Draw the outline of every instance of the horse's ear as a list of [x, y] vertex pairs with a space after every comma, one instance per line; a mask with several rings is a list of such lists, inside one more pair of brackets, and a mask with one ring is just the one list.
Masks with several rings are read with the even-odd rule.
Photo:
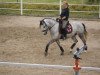
[[40, 20], [40, 25], [42, 25], [42, 20]]
[[40, 20], [40, 27], [41, 29], [42, 21], [42, 20]]

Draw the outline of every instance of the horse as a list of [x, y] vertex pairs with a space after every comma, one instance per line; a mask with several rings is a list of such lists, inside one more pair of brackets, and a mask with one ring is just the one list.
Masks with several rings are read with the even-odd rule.
[[[44, 34], [45, 36], [49, 30], [50, 31], [51, 39], [47, 44], [45, 50], [44, 54], [45, 54], [46, 57], [48, 54], [48, 49], [51, 44], [55, 42], [56, 42], [59, 47], [61, 51], [61, 55], [64, 55], [64, 50], [62, 46], [60, 44], [60, 40], [59, 42], [61, 35], [59, 31], [60, 27], [59, 29], [60, 25], [59, 27], [59, 21], [58, 23], [55, 19], [49, 18], [45, 18], [41, 20], [40, 21], [40, 27], [42, 31]], [[87, 50], [86, 37], [87, 39], [87, 32], [85, 24], [77, 21], [72, 21], [74, 22], [68, 22], [71, 24], [73, 31], [69, 34], [67, 34], [67, 38], [65, 39], [69, 38], [73, 38], [71, 39], [75, 42], [71, 45], [70, 49], [70, 53], [71, 53], [73, 48], [74, 48], [78, 41], [76, 37], [77, 34], [82, 41], [84, 45], [85, 50]]]

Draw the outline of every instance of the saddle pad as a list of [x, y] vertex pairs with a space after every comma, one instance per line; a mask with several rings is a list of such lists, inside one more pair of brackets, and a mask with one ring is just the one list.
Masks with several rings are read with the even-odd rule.
[[73, 33], [72, 32], [72, 27], [70, 23], [68, 23], [66, 28], [67, 34]]

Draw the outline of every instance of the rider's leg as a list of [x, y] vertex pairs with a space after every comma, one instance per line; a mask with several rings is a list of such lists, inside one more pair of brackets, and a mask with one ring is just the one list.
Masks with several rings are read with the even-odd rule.
[[63, 20], [63, 24], [62, 28], [63, 32], [63, 35], [66, 40], [67, 37], [67, 33], [66, 28], [68, 21], [67, 20]]

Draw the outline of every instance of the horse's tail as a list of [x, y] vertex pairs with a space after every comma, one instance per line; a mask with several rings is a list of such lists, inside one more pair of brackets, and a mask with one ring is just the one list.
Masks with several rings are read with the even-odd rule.
[[87, 38], [88, 32], [87, 32], [85, 24], [82, 23], [82, 24], [84, 28], [84, 36], [86, 40]]

